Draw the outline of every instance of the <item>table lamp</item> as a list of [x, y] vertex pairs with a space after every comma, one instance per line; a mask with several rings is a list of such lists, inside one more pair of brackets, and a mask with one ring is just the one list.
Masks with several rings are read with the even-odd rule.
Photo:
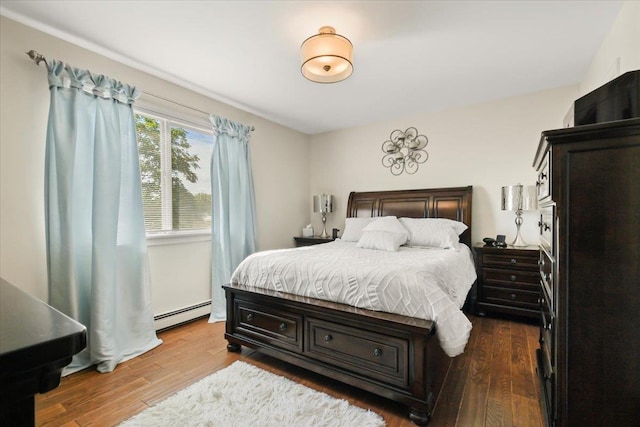
[[333, 195], [329, 195], [322, 193], [324, 194], [313, 196], [314, 212], [319, 212], [322, 214], [323, 230], [319, 237], [324, 238], [329, 238], [329, 235], [326, 230], [326, 217], [327, 213], [333, 212], [334, 197]]
[[517, 228], [516, 236], [514, 240], [510, 245], [514, 247], [525, 247], [529, 245], [523, 240], [521, 233], [521, 226], [523, 222], [522, 216], [522, 212], [528, 210], [538, 210], [537, 199], [537, 192], [535, 186], [525, 186], [518, 184], [519, 185], [506, 186], [502, 187], [502, 210], [515, 211], [516, 215], [515, 223]]

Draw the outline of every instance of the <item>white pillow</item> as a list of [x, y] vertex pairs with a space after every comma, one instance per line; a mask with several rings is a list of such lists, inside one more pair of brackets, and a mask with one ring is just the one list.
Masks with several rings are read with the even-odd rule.
[[363, 228], [369, 224], [377, 219], [369, 217], [363, 218], [354, 217], [350, 218], [345, 218], [345, 228], [341, 236], [341, 240], [346, 241], [357, 242], [361, 237]]
[[361, 248], [378, 250], [391, 251], [389, 252], [397, 251], [400, 246], [406, 242], [406, 237], [402, 234], [384, 231], [374, 230], [367, 231], [364, 231], [356, 246]]
[[406, 218], [402, 217], [399, 221], [410, 233], [408, 246], [413, 246], [434, 247], [458, 250], [459, 240], [459, 235], [468, 228], [464, 223], [452, 220], [441, 218]]
[[400, 222], [395, 216], [386, 216], [384, 217], [379, 217], [365, 227], [363, 228], [363, 232], [372, 231], [383, 231], [398, 234], [405, 237], [403, 244], [408, 240], [410, 235], [408, 231]]

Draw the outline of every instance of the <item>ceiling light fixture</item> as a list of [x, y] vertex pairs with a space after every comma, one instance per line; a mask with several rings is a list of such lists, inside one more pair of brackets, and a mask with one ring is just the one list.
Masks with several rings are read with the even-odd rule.
[[352, 57], [353, 49], [352, 43], [345, 37], [335, 33], [335, 28], [328, 26], [324, 26], [319, 29], [318, 34], [308, 38], [302, 43], [301, 48], [302, 63], [301, 70], [304, 77], [314, 82], [323, 83], [333, 83], [341, 81], [349, 77], [353, 71]]

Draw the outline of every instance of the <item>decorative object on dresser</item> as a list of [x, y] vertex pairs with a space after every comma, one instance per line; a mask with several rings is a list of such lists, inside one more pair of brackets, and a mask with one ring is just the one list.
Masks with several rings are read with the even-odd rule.
[[384, 427], [385, 423], [381, 416], [371, 411], [351, 405], [345, 400], [338, 399], [252, 365], [241, 361], [236, 361], [231, 365], [218, 371], [178, 392], [120, 424], [119, 427], [180, 426], [319, 426], [323, 427], [344, 426]]
[[539, 282], [538, 263], [539, 253], [537, 247], [533, 246], [525, 248], [499, 247], [476, 244], [474, 248], [476, 259], [477, 275], [475, 311], [480, 315], [484, 316], [486, 312], [495, 312], [532, 318], [539, 318], [538, 303], [540, 288]]
[[522, 215], [522, 211], [534, 210], [538, 210], [536, 186], [525, 186], [518, 184], [516, 185], [502, 187], [501, 198], [501, 206], [502, 210], [515, 211], [516, 215], [515, 223], [517, 229], [516, 236], [510, 245], [517, 248], [527, 247], [528, 245], [521, 236], [521, 226], [523, 222]]
[[556, 427], [581, 426], [637, 426], [640, 419], [640, 251], [640, 119], [630, 119], [543, 132], [534, 162], [538, 175], [538, 193], [540, 208], [540, 269], [541, 281], [540, 314], [542, 322], [537, 357], [547, 424]]
[[[420, 425], [427, 425], [452, 360], [444, 351], [436, 336], [436, 321], [391, 313], [358, 308], [349, 305], [242, 284], [232, 283], [225, 286], [228, 313], [225, 336], [229, 351], [238, 351], [242, 345], [257, 349], [266, 354], [409, 406], [411, 420]], [[347, 207], [347, 218], [358, 219], [393, 216], [417, 218], [445, 218], [464, 223], [467, 227], [459, 236], [460, 243], [470, 246], [472, 187], [370, 192], [351, 192]], [[464, 301], [465, 293], [459, 297]]]
[[327, 213], [333, 212], [334, 199], [334, 195], [329, 195], [322, 193], [324, 194], [314, 196], [313, 199], [314, 208], [314, 212], [320, 212], [322, 215], [323, 230], [319, 237], [324, 238], [328, 238], [330, 237], [326, 229], [326, 217]]
[[336, 33], [334, 28], [330, 26], [324, 26], [319, 29], [317, 34], [306, 39], [301, 46], [301, 53], [302, 61], [301, 72], [304, 77], [311, 81], [319, 83], [335, 83], [346, 79], [353, 73], [353, 46], [349, 39]]
[[330, 242], [334, 240], [332, 237], [325, 238], [312, 236], [310, 237], [302, 236], [304, 237], [294, 237], [296, 247], [307, 246], [319, 244], [326, 243]]
[[428, 154], [425, 149], [429, 139], [424, 135], [419, 135], [418, 131], [415, 127], [411, 127], [404, 131], [398, 130], [391, 132], [389, 140], [385, 141], [382, 146], [382, 150], [384, 154], [382, 161], [383, 166], [389, 168], [393, 175], [399, 175], [405, 172], [408, 174], [414, 174], [418, 169], [418, 165], [424, 163], [428, 160]]

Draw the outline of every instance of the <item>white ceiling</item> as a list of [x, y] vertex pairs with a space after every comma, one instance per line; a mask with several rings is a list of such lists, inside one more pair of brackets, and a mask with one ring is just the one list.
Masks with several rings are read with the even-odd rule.
[[[622, 1], [153, 1], [1, 1], [1, 14], [137, 68], [305, 133], [312, 134], [431, 111], [579, 83], [621, 8]], [[354, 74], [344, 82], [323, 85], [307, 81], [300, 73], [299, 44], [325, 25], [331, 25], [354, 44]]]

